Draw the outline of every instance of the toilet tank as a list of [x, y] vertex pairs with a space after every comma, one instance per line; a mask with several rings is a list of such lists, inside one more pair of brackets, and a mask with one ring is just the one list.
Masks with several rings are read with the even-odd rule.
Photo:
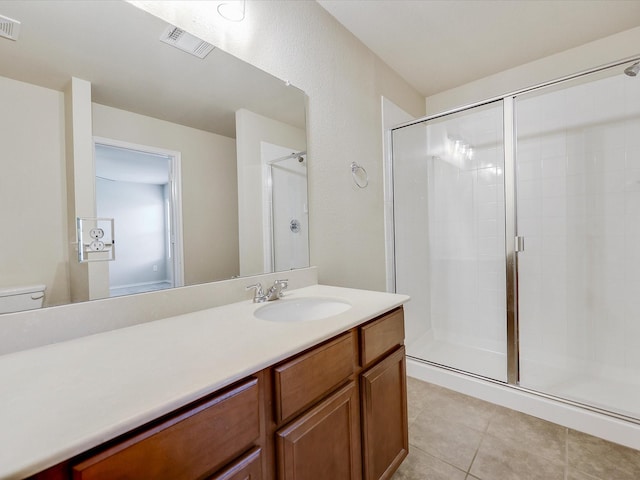
[[5, 313], [10, 313], [20, 311], [42, 308], [46, 285], [30, 285], [32, 286], [18, 287], [0, 288], [0, 314]]

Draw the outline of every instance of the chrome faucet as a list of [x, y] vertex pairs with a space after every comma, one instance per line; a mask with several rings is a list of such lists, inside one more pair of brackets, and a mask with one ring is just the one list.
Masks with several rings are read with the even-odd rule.
[[284, 294], [283, 292], [288, 288], [288, 279], [283, 279], [281, 280], [276, 280], [272, 286], [271, 286], [267, 292], [268, 301], [277, 299], [282, 298]]
[[288, 279], [283, 280], [276, 280], [272, 286], [265, 292], [261, 283], [254, 284], [246, 287], [246, 290], [254, 289], [253, 303], [262, 303], [279, 299], [284, 295], [283, 292], [288, 286]]

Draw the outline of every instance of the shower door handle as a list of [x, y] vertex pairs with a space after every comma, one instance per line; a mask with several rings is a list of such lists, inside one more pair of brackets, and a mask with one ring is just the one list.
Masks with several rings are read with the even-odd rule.
[[515, 252], [517, 253], [524, 252], [524, 237], [520, 236], [516, 236], [515, 239]]

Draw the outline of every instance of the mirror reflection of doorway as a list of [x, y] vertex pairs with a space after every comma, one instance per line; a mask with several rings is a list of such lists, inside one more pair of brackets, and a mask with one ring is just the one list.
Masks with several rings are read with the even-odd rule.
[[116, 141], [96, 138], [94, 144], [96, 187], [96, 216], [106, 218], [113, 218], [115, 226], [116, 259], [109, 263], [109, 297], [153, 291], [184, 285], [180, 212], [179, 153]]

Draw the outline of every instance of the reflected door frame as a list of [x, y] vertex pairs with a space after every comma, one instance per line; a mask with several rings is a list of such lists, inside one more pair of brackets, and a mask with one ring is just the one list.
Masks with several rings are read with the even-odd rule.
[[170, 240], [172, 275], [173, 287], [179, 287], [184, 286], [184, 262], [182, 210], [181, 171], [181, 153], [163, 148], [132, 143], [98, 136], [93, 136], [94, 168], [95, 172], [95, 145], [125, 149], [146, 154], [168, 157], [170, 167], [169, 178]]

